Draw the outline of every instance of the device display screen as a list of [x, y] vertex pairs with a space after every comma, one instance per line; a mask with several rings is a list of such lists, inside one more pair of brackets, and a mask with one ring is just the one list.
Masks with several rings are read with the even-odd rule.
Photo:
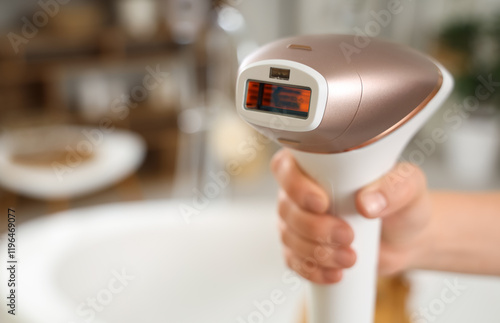
[[266, 83], [257, 81], [249, 80], [247, 83], [247, 90], [245, 107], [248, 109], [253, 109], [304, 118], [304, 119], [308, 117], [310, 107], [311, 89], [303, 87], [288, 86], [279, 84]]

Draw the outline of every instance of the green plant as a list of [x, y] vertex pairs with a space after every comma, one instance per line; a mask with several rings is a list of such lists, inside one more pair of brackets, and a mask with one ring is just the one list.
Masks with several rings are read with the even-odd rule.
[[444, 28], [439, 37], [443, 44], [449, 48], [454, 50], [459, 51], [467, 55], [472, 55], [474, 48], [474, 42], [479, 32], [481, 27], [479, 21], [459, 21], [449, 25]]
[[[490, 76], [496, 82], [500, 82], [500, 57], [498, 53], [500, 49], [500, 12], [492, 19], [473, 19], [465, 21], [455, 21], [447, 25], [440, 33], [438, 39], [441, 45], [450, 50], [461, 55], [463, 62], [459, 72], [454, 75], [456, 82], [455, 90], [458, 95], [464, 97], [474, 95], [477, 87], [480, 83], [477, 77], [481, 75], [486, 78]], [[496, 91], [488, 98], [487, 102], [490, 103], [500, 111], [500, 91]]]

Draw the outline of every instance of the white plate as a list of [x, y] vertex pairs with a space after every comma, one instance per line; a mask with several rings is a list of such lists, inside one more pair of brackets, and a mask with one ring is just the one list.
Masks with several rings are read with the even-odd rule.
[[[88, 321], [103, 323], [171, 322], [176, 323], [236, 323], [249, 322], [296, 323], [302, 309], [302, 280], [284, 266], [277, 229], [274, 203], [245, 203], [229, 205], [211, 204], [187, 224], [179, 212], [180, 201], [163, 201], [117, 204], [70, 211], [18, 227], [19, 253], [19, 306], [16, 319], [7, 322], [40, 323], [78, 323]], [[125, 286], [113, 280], [113, 272], [122, 270], [135, 277], [127, 281]], [[99, 312], [86, 305], [89, 298], [105, 300]], [[5, 283], [0, 283], [0, 294], [5, 295]], [[5, 265], [5, 253], [1, 252], [1, 263]], [[121, 292], [109, 293], [114, 288], [121, 288]], [[4, 270], [0, 281], [6, 282]], [[3, 243], [0, 250], [7, 250]]]
[[[143, 140], [137, 135], [131, 132], [116, 129], [108, 133], [100, 132], [102, 137], [97, 136], [93, 144], [88, 140], [94, 152], [94, 157], [79, 164], [64, 163], [56, 167], [35, 167], [12, 162], [10, 155], [9, 138], [14, 137], [24, 130], [19, 130], [0, 137], [0, 185], [11, 191], [28, 196], [41, 199], [56, 199], [71, 198], [97, 191], [118, 182], [138, 169], [145, 156], [146, 146]], [[76, 132], [88, 131], [91, 129], [75, 126], [61, 126], [64, 132], [70, 130]], [[40, 132], [46, 131], [46, 127], [40, 127]], [[30, 132], [38, 130], [31, 129]], [[53, 127], [55, 131], [58, 127]]]

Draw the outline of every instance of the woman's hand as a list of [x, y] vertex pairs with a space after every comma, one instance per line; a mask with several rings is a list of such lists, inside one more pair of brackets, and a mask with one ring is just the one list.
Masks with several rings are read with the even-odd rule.
[[[284, 253], [288, 266], [307, 279], [320, 284], [334, 283], [341, 280], [343, 269], [353, 266], [356, 261], [356, 253], [350, 246], [354, 239], [354, 233], [346, 222], [328, 213], [332, 207], [328, 195], [317, 183], [302, 172], [289, 151], [281, 150], [274, 157], [271, 164], [272, 170], [281, 187], [279, 195], [279, 208], [281, 237], [284, 245]], [[425, 176], [419, 168], [411, 164], [403, 163], [397, 165], [391, 172], [375, 182], [361, 189], [356, 195], [356, 206], [360, 214], [368, 218], [382, 218], [382, 230], [379, 266], [379, 273], [384, 275], [396, 273], [416, 266], [419, 259], [428, 247], [430, 242], [431, 204]]]

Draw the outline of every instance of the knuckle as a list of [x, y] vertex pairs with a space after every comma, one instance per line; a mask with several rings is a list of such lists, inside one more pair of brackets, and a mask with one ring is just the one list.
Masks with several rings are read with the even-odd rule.
[[274, 154], [274, 155], [271, 160], [270, 167], [272, 172], [276, 175], [278, 175], [282, 161], [284, 157], [284, 150], [281, 150]]
[[355, 259], [351, 257], [347, 258], [342, 258], [344, 257], [340, 256], [338, 250], [333, 249], [332, 247], [331, 255], [328, 257], [318, 259], [318, 261], [319, 265], [328, 269], [341, 269], [348, 268], [352, 267], [355, 263]]
[[335, 253], [334, 247], [330, 245], [323, 244], [319, 244], [315, 247], [314, 252], [314, 257], [321, 263], [325, 264], [329, 262], [332, 258]]
[[288, 184], [286, 189], [288, 193], [290, 199], [299, 205], [301, 205], [301, 196], [303, 195], [302, 190], [303, 190], [301, 186], [296, 184], [297, 183], [291, 182], [293, 183]]
[[281, 190], [280, 191], [278, 199], [278, 212], [279, 216], [283, 219], [286, 219], [289, 212], [289, 206], [290, 202], [285, 192]]
[[354, 242], [354, 233], [351, 227], [346, 223], [337, 223], [331, 228], [330, 235], [332, 236], [332, 240], [334, 244], [349, 245]]
[[345, 264], [345, 268], [350, 268], [354, 266], [356, 262], [357, 258], [357, 257], [356, 253], [353, 253], [350, 257], [350, 259], [348, 260], [346, 260]]
[[334, 257], [330, 257], [326, 259], [318, 259], [318, 264], [323, 267], [326, 268], [330, 269], [334, 268], [338, 268], [342, 267], [338, 265]]
[[287, 175], [290, 174], [293, 170], [293, 163], [291, 159], [286, 157], [284, 154], [280, 156], [278, 161], [276, 165], [276, 173], [283, 176], [283, 177], [287, 178], [286, 174]]
[[353, 243], [354, 241], [354, 237], [355, 237], [353, 229], [348, 225], [346, 225], [344, 229], [343, 229], [345, 233], [346, 237], [346, 239], [345, 244], [349, 245]]
[[386, 180], [380, 185], [380, 189], [383, 195], [385, 195], [390, 201], [392, 200], [399, 201], [399, 203], [406, 203], [412, 200], [426, 187], [427, 180], [423, 171], [417, 166], [413, 164], [404, 162], [405, 163], [399, 163], [385, 178]]
[[314, 224], [313, 228], [315, 235], [315, 240], [319, 243], [323, 245], [328, 245], [335, 246], [340, 243], [345, 244], [350, 244], [352, 241], [351, 234], [350, 232], [352, 231], [349, 226], [345, 225], [345, 226], [338, 222], [336, 217], [326, 216]]
[[288, 235], [288, 233], [284, 225], [280, 225], [280, 239], [283, 245], [287, 246], [285, 247], [290, 247], [290, 241]]
[[324, 233], [326, 230], [322, 224], [321, 220], [316, 218], [316, 216], [308, 214], [306, 214], [304, 220], [299, 224], [303, 231], [306, 233], [309, 238], [317, 240], [324, 236]]

